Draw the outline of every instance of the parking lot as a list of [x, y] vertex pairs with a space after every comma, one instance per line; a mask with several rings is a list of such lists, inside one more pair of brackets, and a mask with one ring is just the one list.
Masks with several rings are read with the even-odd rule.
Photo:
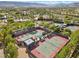
[[72, 31], [74, 31], [79, 30], [79, 26], [68, 26], [67, 28], [71, 30]]

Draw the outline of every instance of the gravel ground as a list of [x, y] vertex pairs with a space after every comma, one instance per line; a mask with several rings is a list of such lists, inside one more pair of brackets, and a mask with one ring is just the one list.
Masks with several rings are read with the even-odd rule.
[[19, 48], [18, 51], [18, 58], [29, 58], [27, 53], [26, 52], [26, 48]]

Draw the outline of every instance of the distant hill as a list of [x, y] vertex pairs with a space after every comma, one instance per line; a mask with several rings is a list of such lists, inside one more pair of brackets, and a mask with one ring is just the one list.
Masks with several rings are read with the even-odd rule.
[[21, 2], [9, 1], [0, 1], [0, 7], [79, 7], [79, 2], [66, 1], [62, 2], [64, 1], [50, 1], [52, 2], [48, 1], [41, 1], [43, 2], [39, 1], [37, 1], [33, 2], [35, 1], [25, 2]]
[[41, 3], [28, 2], [17, 2], [5, 1], [0, 1], [0, 7], [48, 7], [48, 5]]

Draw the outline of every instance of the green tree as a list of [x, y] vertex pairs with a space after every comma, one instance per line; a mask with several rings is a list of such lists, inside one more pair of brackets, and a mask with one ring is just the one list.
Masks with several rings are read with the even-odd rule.
[[78, 30], [74, 32], [70, 35], [71, 39], [69, 43], [56, 55], [56, 57], [61, 58], [69, 57], [71, 53], [71, 51], [74, 51], [74, 47], [75, 49], [79, 41], [79, 30]]
[[6, 49], [6, 52], [5, 57], [10, 58], [16, 58], [18, 54], [17, 49], [17, 48], [14, 43], [10, 42], [9, 41], [8, 46], [7, 44], [5, 51]]
[[44, 21], [40, 24], [43, 26], [47, 28], [49, 27], [49, 23]]
[[73, 18], [72, 16], [67, 16], [66, 14], [64, 21], [65, 24], [71, 24], [71, 22]]
[[55, 26], [53, 30], [55, 32], [61, 33], [59, 32], [61, 32], [61, 28], [59, 26]]
[[64, 35], [70, 37], [71, 33], [72, 33], [70, 29], [65, 28], [62, 33]]
[[64, 23], [67, 24], [71, 24], [71, 20], [64, 20]]
[[[2, 27], [4, 28], [2, 32], [3, 34], [3, 38], [4, 48], [3, 46], [4, 52], [4, 56], [6, 57], [13, 57], [11, 58], [16, 57], [17, 57], [17, 49], [14, 49], [18, 47], [15, 46], [15, 39], [12, 38], [11, 33], [10, 35], [11, 30], [10, 27], [11, 29], [10, 25], [7, 25]], [[15, 51], [16, 51], [16, 52], [15, 53]], [[9, 55], [10, 56], [8, 56], [8, 55]]]
[[11, 34], [8, 34], [5, 38], [5, 46], [7, 46], [9, 42], [13, 42], [15, 45], [15, 39], [12, 38]]
[[8, 23], [14, 23], [14, 19], [11, 17], [8, 18]]

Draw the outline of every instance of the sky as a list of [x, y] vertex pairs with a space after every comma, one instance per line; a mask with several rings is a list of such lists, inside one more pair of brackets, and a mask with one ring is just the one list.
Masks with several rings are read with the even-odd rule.
[[25, 2], [30, 1], [79, 1], [79, 0], [0, 0], [1, 1], [19, 1], [24, 2], [27, 1]]

